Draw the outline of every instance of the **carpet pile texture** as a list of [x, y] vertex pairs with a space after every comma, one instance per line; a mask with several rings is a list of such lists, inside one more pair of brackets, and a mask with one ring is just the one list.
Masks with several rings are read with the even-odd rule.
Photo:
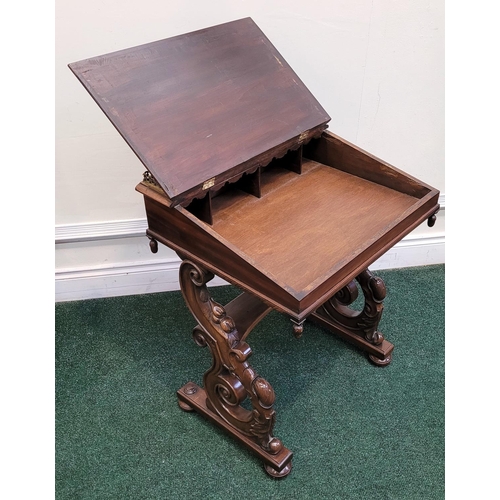
[[[285, 479], [275, 481], [266, 474], [259, 459], [199, 415], [179, 410], [175, 391], [190, 380], [202, 386], [202, 376], [211, 364], [210, 352], [194, 344], [190, 334], [195, 323], [179, 292], [89, 300], [56, 304], [56, 499], [98, 499], [314, 499], [444, 499], [445, 374], [444, 359], [444, 265], [375, 272], [385, 280], [387, 294], [380, 330], [396, 346], [391, 365], [382, 368], [372, 365], [360, 351], [307, 321], [302, 338], [294, 338], [290, 319], [273, 311], [253, 330], [247, 340], [254, 354], [248, 360], [257, 372], [271, 383], [276, 393], [277, 420], [274, 433], [294, 453], [292, 473]], [[214, 299], [224, 304], [240, 293], [235, 287], [210, 287]]]

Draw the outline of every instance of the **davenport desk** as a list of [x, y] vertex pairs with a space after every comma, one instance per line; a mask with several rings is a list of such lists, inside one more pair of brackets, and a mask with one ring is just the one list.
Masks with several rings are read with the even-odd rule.
[[[378, 331], [386, 291], [383, 281], [368, 270], [368, 266], [422, 222], [434, 223], [438, 209], [438, 191], [327, 131], [329, 116], [250, 17], [209, 28], [70, 64], [69, 66], [147, 169], [136, 189], [144, 197], [151, 251], [157, 252], [159, 242], [173, 249], [181, 257], [180, 284], [184, 298], [198, 324], [193, 333], [196, 344], [210, 348], [214, 363], [204, 376], [203, 389], [190, 381], [177, 392], [180, 408], [200, 413], [259, 455], [271, 477], [283, 477], [290, 473], [292, 454], [273, 433], [275, 394], [270, 383], [255, 372], [248, 360], [252, 352], [246, 340], [251, 330], [272, 308], [290, 317], [295, 335], [301, 336], [305, 319], [310, 319], [362, 349], [376, 366], [390, 363], [394, 346]], [[224, 307], [213, 300], [206, 285], [216, 274], [241, 289], [243, 293]], [[361, 312], [350, 307], [361, 290], [365, 302]], [[248, 398], [251, 405], [241, 405]]]

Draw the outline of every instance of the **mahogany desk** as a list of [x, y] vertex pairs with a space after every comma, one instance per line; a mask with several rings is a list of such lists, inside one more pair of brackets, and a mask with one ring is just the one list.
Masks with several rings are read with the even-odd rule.
[[[437, 190], [378, 159], [326, 130], [329, 116], [258, 27], [248, 18], [74, 63], [68, 65], [148, 170], [136, 189], [144, 196], [151, 250], [156, 253], [159, 241], [176, 251], [181, 258], [180, 285], [187, 304], [198, 323], [193, 333], [196, 344], [210, 348], [214, 363], [205, 374], [203, 388], [189, 382], [177, 392], [181, 409], [199, 412], [251, 449], [264, 461], [266, 470], [272, 477], [283, 477], [290, 473], [292, 454], [273, 433], [275, 395], [270, 383], [256, 373], [248, 362], [251, 350], [245, 339], [253, 328], [272, 308], [289, 316], [296, 336], [302, 335], [304, 320], [311, 319], [364, 350], [373, 363], [382, 367], [391, 361], [393, 346], [378, 330], [386, 291], [383, 281], [368, 270], [368, 266], [423, 221], [433, 225], [439, 207]], [[206, 285], [216, 274], [244, 291], [225, 307], [213, 301]], [[361, 312], [350, 308], [360, 289], [365, 302]], [[248, 397], [252, 411], [240, 404]]]

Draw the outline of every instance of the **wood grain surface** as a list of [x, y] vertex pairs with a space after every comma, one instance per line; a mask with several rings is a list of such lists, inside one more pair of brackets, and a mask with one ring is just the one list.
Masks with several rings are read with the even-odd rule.
[[225, 193], [213, 199], [213, 229], [225, 239], [246, 254], [259, 266], [298, 292], [308, 291], [315, 280], [338, 269], [381, 236], [399, 215], [410, 209], [417, 199], [408, 195], [310, 160], [304, 159], [302, 175], [279, 168], [262, 173], [262, 197], [258, 199], [242, 191]]
[[172, 200], [173, 205], [203, 195], [205, 190], [218, 187], [237, 175], [268, 162], [311, 137], [310, 130], [321, 133], [330, 117], [250, 17], [217, 26], [73, 63], [69, 66], [133, 150]]

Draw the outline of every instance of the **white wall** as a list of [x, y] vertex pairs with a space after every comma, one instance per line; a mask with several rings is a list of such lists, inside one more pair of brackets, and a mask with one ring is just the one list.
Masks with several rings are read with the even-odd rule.
[[[305, 2], [279, 1], [174, 1], [144, 0], [137, 2], [106, 0], [58, 1], [56, 8], [56, 299], [61, 300], [153, 291], [176, 288], [175, 273], [178, 261], [174, 253], [163, 247], [155, 256], [148, 251], [147, 238], [138, 236], [145, 227], [142, 197], [133, 190], [145, 169], [67, 67], [70, 62], [248, 16], [253, 18], [331, 116], [330, 130], [444, 192], [444, 3], [421, 0], [320, 0]], [[435, 228], [421, 227], [374, 267], [394, 267], [444, 262], [444, 212], [440, 212]]]

